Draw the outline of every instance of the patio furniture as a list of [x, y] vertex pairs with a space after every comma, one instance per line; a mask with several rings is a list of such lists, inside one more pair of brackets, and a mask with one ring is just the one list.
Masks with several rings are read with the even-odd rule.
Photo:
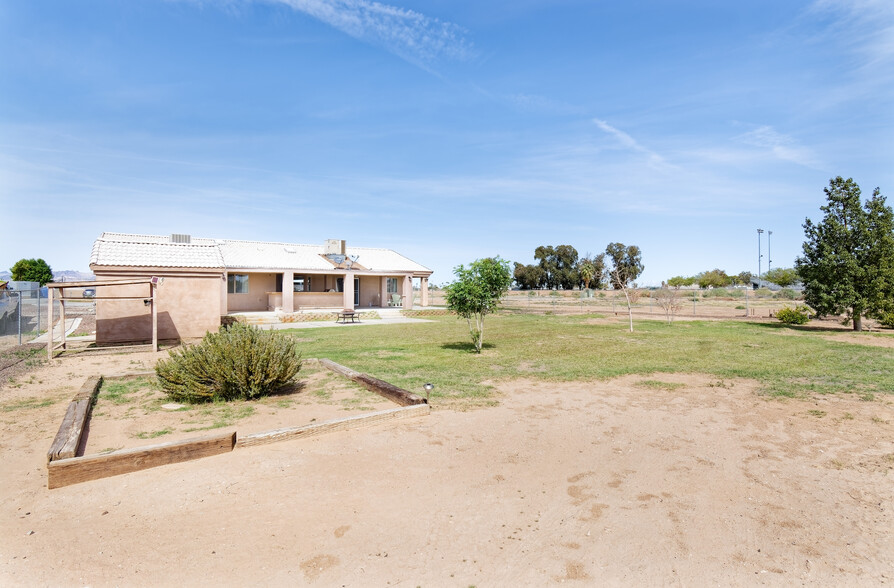
[[389, 299], [388, 306], [391, 307], [398, 307], [402, 306], [402, 296], [398, 294], [391, 294], [390, 301]]
[[359, 318], [355, 310], [349, 309], [344, 309], [336, 312], [337, 318], [335, 323], [347, 324], [349, 318], [351, 323], [360, 322]]

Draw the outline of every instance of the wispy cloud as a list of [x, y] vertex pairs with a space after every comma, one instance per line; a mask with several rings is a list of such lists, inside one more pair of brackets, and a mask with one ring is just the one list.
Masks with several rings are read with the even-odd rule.
[[411, 63], [428, 70], [439, 60], [444, 58], [462, 60], [472, 57], [474, 53], [472, 43], [466, 39], [464, 30], [457, 25], [411, 10], [367, 0], [261, 0], [271, 4], [281, 4], [311, 16], [363, 42], [381, 47]]
[[801, 146], [791, 137], [778, 132], [771, 126], [765, 125], [756, 128], [735, 138], [739, 142], [768, 151], [775, 157], [781, 160], [787, 161], [811, 168], [816, 168], [818, 164], [816, 157], [808, 148]]
[[669, 165], [663, 157], [642, 145], [627, 133], [611, 125], [605, 121], [594, 118], [593, 121], [601, 130], [608, 134], [613, 136], [623, 147], [633, 151], [641, 153], [647, 156], [650, 164], [663, 167]]
[[869, 67], [880, 66], [894, 61], [894, 3], [889, 0], [816, 0], [810, 7], [810, 13], [829, 17], [832, 24], [829, 28], [830, 34], [834, 34], [836, 39], [863, 57], [863, 65]]

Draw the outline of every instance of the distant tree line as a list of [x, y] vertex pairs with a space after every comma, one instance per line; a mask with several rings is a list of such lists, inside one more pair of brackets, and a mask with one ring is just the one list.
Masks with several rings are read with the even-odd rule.
[[627, 246], [621, 243], [610, 243], [606, 248], [605, 252], [595, 255], [588, 253], [581, 257], [576, 248], [570, 245], [541, 245], [534, 250], [535, 264], [514, 263], [513, 278], [517, 286], [523, 290], [546, 289], [602, 289], [610, 284], [617, 289], [630, 285], [643, 271], [640, 248], [636, 246]]
[[[735, 274], [727, 274], [724, 270], [716, 269], [701, 272], [693, 276], [674, 276], [666, 281], [667, 287], [677, 288], [696, 285], [701, 288], [721, 288], [725, 287], [750, 284], [754, 276], [751, 272], [745, 271]], [[773, 283], [783, 287], [788, 287], [800, 281], [797, 271], [791, 268], [776, 268], [762, 274], [761, 280]]]

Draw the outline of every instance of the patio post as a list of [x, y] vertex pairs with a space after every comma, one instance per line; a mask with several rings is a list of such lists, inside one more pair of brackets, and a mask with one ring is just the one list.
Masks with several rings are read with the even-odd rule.
[[282, 288], [282, 313], [290, 313], [294, 312], [294, 295], [293, 291], [294, 273], [293, 271], [283, 271]]
[[345, 274], [343, 281], [343, 309], [354, 309], [354, 282], [353, 275], [349, 270]]

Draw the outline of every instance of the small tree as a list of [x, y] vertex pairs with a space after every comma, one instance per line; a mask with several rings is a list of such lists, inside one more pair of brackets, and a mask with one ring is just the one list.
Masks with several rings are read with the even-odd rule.
[[486, 315], [494, 312], [497, 308], [501, 298], [508, 290], [511, 284], [512, 278], [508, 263], [498, 256], [473, 261], [468, 268], [461, 265], [453, 269], [457, 279], [446, 288], [446, 300], [448, 309], [467, 320], [476, 353], [481, 353], [483, 341], [484, 319]]
[[862, 206], [859, 186], [850, 178], [846, 180], [839, 176], [830, 181], [830, 186], [824, 189], [828, 203], [820, 208], [825, 214], [822, 221], [816, 225], [808, 218], [804, 224], [806, 240], [803, 246], [803, 256], [796, 260], [796, 269], [805, 284], [805, 302], [820, 315], [844, 314], [851, 320], [855, 331], [862, 331], [862, 316], [880, 316], [894, 307], [894, 214], [877, 187], [870, 199]]
[[682, 308], [684, 301], [678, 294], [677, 289], [665, 288], [655, 291], [654, 298], [655, 302], [663, 309], [666, 315], [667, 324], [670, 324], [678, 311]]
[[52, 269], [42, 258], [35, 259], [21, 259], [14, 264], [11, 269], [12, 280], [17, 281], [22, 281], [39, 282], [41, 286], [53, 281]]
[[634, 290], [635, 286], [633, 283], [644, 269], [641, 258], [641, 252], [638, 246], [626, 246], [621, 243], [610, 243], [605, 250], [612, 262], [612, 267], [609, 273], [613, 288], [623, 290], [628, 309], [629, 321], [629, 330], [633, 333], [632, 305], [639, 296], [639, 292]]

